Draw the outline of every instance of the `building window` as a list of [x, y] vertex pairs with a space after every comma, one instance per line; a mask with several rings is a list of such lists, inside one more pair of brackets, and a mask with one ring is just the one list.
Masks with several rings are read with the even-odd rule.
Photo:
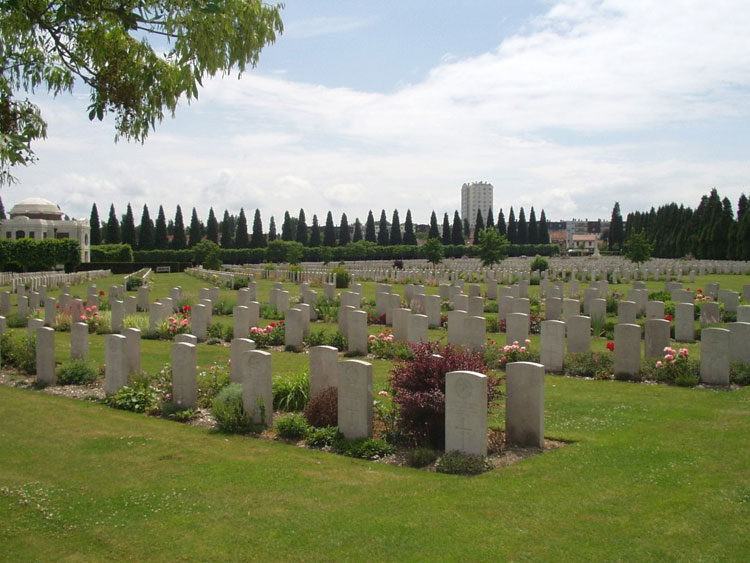
[[21, 230], [17, 231], [16, 230], [15, 237], [17, 239], [25, 238], [25, 232]]
[[35, 239], [35, 232], [31, 231], [30, 233], [29, 231], [29, 238], [34, 239]]
[[10, 239], [12, 238], [12, 234], [9, 230], [6, 234], [6, 238]]
[[43, 237], [45, 240], [48, 236], [48, 234], [45, 230], [43, 233]]

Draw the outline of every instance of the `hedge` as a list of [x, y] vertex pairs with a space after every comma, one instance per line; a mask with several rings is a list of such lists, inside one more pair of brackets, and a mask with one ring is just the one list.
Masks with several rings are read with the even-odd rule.
[[80, 263], [80, 245], [78, 241], [70, 238], [64, 239], [37, 239], [23, 238], [15, 240], [5, 239], [0, 240], [0, 270], [5, 271], [46, 271], [51, 270], [57, 265], [62, 264], [66, 271], [73, 271]]
[[103, 245], [91, 245], [91, 263], [134, 262], [134, 255], [130, 244], [107, 244]]

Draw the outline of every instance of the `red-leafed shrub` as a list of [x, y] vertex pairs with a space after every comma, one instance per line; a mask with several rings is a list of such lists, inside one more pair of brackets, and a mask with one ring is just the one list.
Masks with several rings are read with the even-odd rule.
[[501, 397], [500, 380], [489, 374], [481, 354], [450, 345], [444, 346], [434, 342], [410, 345], [415, 355], [412, 359], [396, 361], [389, 383], [393, 394], [393, 401], [398, 411], [398, 426], [402, 433], [415, 439], [417, 443], [434, 447], [440, 449], [444, 448], [445, 432], [445, 382], [447, 373], [453, 371], [474, 371], [488, 375], [488, 408]]
[[338, 395], [336, 387], [329, 387], [311, 399], [304, 408], [303, 414], [307, 421], [311, 426], [319, 428], [326, 427], [333, 427], [337, 426], [338, 404]]

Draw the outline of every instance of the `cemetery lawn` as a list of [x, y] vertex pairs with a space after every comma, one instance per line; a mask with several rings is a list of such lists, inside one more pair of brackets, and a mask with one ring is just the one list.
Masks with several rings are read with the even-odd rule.
[[[230, 435], [27, 390], [0, 387], [0, 560], [464, 560], [750, 560], [747, 524], [750, 519], [750, 387], [734, 392], [546, 377], [547, 437], [572, 441], [567, 446], [476, 477], [451, 476], [351, 459], [275, 442]], [[501, 409], [491, 419], [491, 424], [502, 425]]]

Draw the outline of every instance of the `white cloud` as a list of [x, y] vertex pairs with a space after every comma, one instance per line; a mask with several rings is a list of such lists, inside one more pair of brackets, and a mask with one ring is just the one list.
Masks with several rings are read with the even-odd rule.
[[[718, 119], [750, 119], [750, 67], [747, 63], [747, 39], [750, 35], [750, 7], [743, 1], [702, 2], [560, 1], [490, 52], [472, 58], [443, 60], [423, 81], [386, 94], [294, 82], [277, 75], [246, 74], [240, 81], [230, 78], [209, 81], [198, 103], [178, 110], [177, 121], [166, 121], [144, 146], [112, 142], [111, 122], [89, 124], [85, 117], [86, 100], [45, 103], [51, 139], [39, 145], [40, 165], [17, 172], [24, 182], [21, 190], [32, 190], [71, 208], [73, 214], [87, 213], [93, 200], [101, 207], [113, 200], [121, 214], [127, 201], [149, 204], [153, 216], [161, 203], [169, 215], [180, 202], [184, 211], [195, 206], [204, 220], [211, 205], [217, 213], [260, 208], [265, 220], [304, 208], [308, 216], [347, 213], [350, 220], [397, 207], [403, 217], [410, 207], [416, 222], [427, 222], [432, 208], [440, 216], [459, 207], [459, 188], [464, 181], [485, 180], [495, 184], [495, 209], [533, 205], [551, 218], [608, 217], [616, 199], [625, 212], [675, 200], [693, 206], [713, 186], [735, 202], [741, 191], [749, 189], [750, 165], [746, 159], [696, 157], [683, 148], [676, 132], [708, 150], [697, 129]], [[346, 30], [346, 21], [310, 23], [308, 30]], [[738, 141], [748, 146], [747, 135]]]

